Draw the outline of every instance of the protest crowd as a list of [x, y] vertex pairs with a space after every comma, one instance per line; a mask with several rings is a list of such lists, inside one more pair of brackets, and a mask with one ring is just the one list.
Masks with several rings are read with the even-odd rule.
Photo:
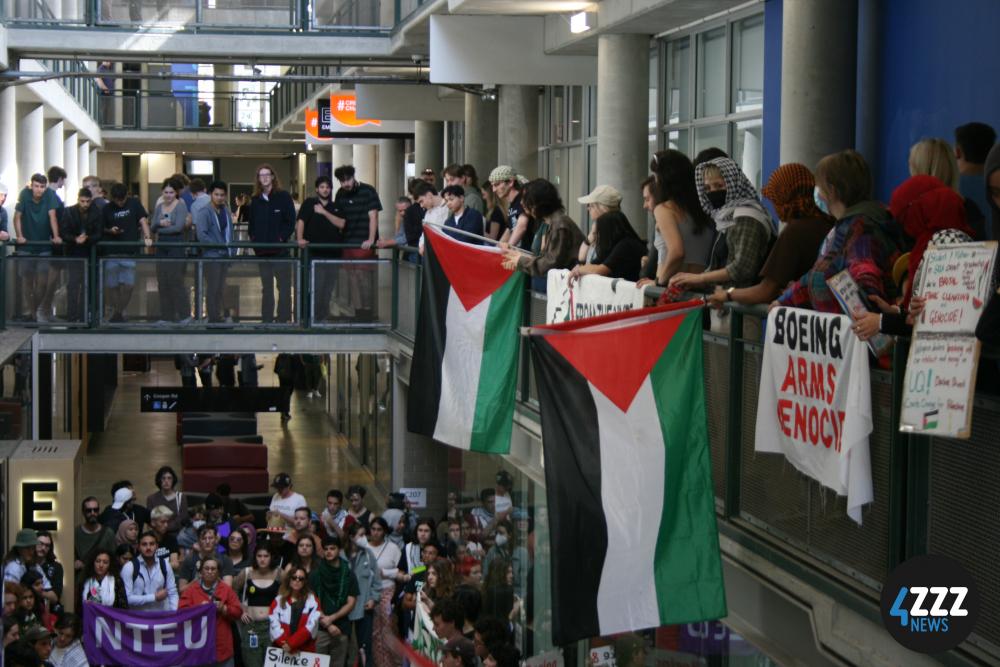
[[[843, 312], [827, 281], [845, 269], [862, 292], [868, 309], [849, 313], [859, 340], [881, 334], [907, 336], [928, 302], [916, 291], [927, 247], [997, 238], [1000, 233], [1000, 149], [992, 127], [973, 122], [956, 129], [953, 143], [939, 138], [921, 140], [909, 152], [910, 177], [895, 188], [888, 202], [877, 201], [865, 157], [850, 149], [826, 156], [817, 165], [785, 164], [775, 170], [760, 191], [721, 149], [707, 149], [692, 159], [676, 149], [655, 152], [648, 177], [627, 194], [602, 184], [580, 200], [590, 215], [589, 234], [570, 215], [556, 185], [545, 179], [527, 180], [505, 165], [493, 167], [482, 185], [473, 165], [449, 165], [440, 175], [427, 170], [408, 184], [409, 196], [395, 202], [396, 236], [378, 239], [375, 215], [383, 207], [374, 188], [357, 180], [349, 164], [336, 168], [337, 194], [329, 177], [316, 178], [314, 196], [297, 209], [267, 164], [258, 168], [255, 195], [236, 211], [229, 211], [227, 183], [168, 178], [152, 216], [118, 182], [107, 187], [96, 176], [85, 179], [75, 205], [65, 207], [56, 194], [66, 173], [55, 166], [20, 190], [13, 224], [0, 217], [0, 236], [40, 259], [25, 266], [21, 318], [43, 323], [53, 320], [52, 297], [59, 286], [80, 284], [42, 259], [57, 254], [90, 258], [90, 246], [103, 238], [134, 242], [137, 256], [155, 241], [184, 240], [206, 243], [205, 256], [226, 256], [235, 225], [245, 221], [251, 241], [305, 245], [341, 243], [356, 247], [316, 255], [364, 260], [381, 248], [401, 247], [410, 261], [421, 262], [426, 224], [435, 223], [460, 242], [499, 245], [505, 267], [529, 275], [532, 288], [543, 293], [550, 270], [569, 269], [571, 283], [594, 274], [657, 287], [660, 303], [700, 298], [717, 319], [729, 304], [784, 306], [829, 313]], [[266, 514], [255, 514], [223, 487], [194, 503], [173, 468], [163, 467], [150, 485], [116, 482], [107, 498], [84, 498], [75, 535], [74, 563], [55, 561], [51, 533], [22, 529], [3, 560], [5, 665], [87, 666], [81, 642], [82, 614], [63, 611], [67, 599], [116, 609], [179, 610], [210, 602], [216, 606], [216, 665], [262, 665], [267, 646], [326, 654], [334, 667], [372, 664], [389, 667], [423, 656], [446, 667], [513, 667], [532, 652], [530, 628], [548, 612], [533, 597], [535, 515], [512, 500], [510, 474], [504, 471], [473, 500], [450, 493], [444, 517], [419, 516], [400, 494], [391, 494], [381, 513], [365, 506], [366, 488], [331, 489], [325, 498], [304, 498], [285, 472], [273, 477], [274, 496]], [[106, 273], [106, 304], [111, 321], [124, 320], [135, 279], [135, 262], [123, 256]], [[289, 321], [291, 278], [261, 263], [265, 321]], [[163, 320], [182, 324], [192, 318], [192, 296], [166, 272], [158, 275]], [[649, 247], [620, 208], [624, 197], [640, 197], [655, 222]], [[1000, 343], [1000, 297], [988, 301], [976, 333], [983, 342]], [[207, 274], [207, 317], [220, 323], [228, 317], [218, 290], [226, 276]], [[63, 572], [75, 570], [78, 590], [63, 590]], [[191, 379], [200, 367], [196, 357], [181, 361]], [[979, 378], [982, 390], [1000, 387], [1000, 377]], [[264, 259], [286, 257], [287, 250], [257, 251]], [[159, 256], [182, 251], [165, 245], [153, 249]], [[257, 372], [250, 358], [240, 373]], [[996, 369], [982, 364], [981, 376]]]

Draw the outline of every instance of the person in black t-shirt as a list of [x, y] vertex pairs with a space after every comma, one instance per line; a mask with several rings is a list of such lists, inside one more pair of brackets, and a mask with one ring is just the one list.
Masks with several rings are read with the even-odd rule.
[[[296, 223], [296, 237], [298, 245], [303, 248], [311, 243], [322, 244], [331, 244], [344, 243], [343, 230], [346, 223], [331, 199], [332, 189], [332, 180], [327, 176], [319, 176], [315, 181], [316, 196], [305, 199], [299, 210]], [[310, 267], [315, 276], [315, 285], [313, 321], [318, 322], [328, 319], [330, 308], [330, 299], [335, 284], [336, 272], [335, 265], [314, 265], [310, 262]], [[324, 259], [336, 258], [340, 256], [340, 249], [335, 248], [309, 249], [310, 257]]]
[[646, 252], [645, 244], [641, 241], [625, 215], [620, 210], [612, 210], [595, 219], [594, 244], [595, 253], [593, 262], [575, 266], [571, 271], [569, 278], [571, 282], [583, 275], [592, 274], [634, 281], [639, 279], [641, 260]]
[[[114, 183], [110, 188], [111, 200], [102, 210], [104, 239], [109, 241], [136, 242], [142, 238], [147, 246], [151, 245], [151, 234], [146, 210], [137, 199], [129, 197], [124, 183]], [[139, 253], [140, 247], [115, 247], [110, 254], [123, 258], [107, 260], [104, 265], [105, 281], [108, 292], [107, 301], [110, 305], [110, 322], [123, 322], [125, 318], [124, 314], [131, 297], [135, 281], [135, 260], [127, 258]]]

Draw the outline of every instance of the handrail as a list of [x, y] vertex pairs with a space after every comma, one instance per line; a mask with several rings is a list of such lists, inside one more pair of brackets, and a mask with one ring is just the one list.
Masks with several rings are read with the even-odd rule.
[[[100, 123], [103, 129], [235, 132], [267, 132], [270, 128], [270, 118], [271, 96], [266, 92], [221, 91], [208, 95], [195, 91], [132, 91], [119, 89], [99, 96], [100, 110]], [[240, 118], [242, 113], [251, 113], [248, 122], [242, 122]]]

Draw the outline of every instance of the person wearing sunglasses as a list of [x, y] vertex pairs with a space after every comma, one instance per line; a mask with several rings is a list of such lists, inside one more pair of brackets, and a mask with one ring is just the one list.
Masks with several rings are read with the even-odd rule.
[[316, 645], [315, 639], [321, 615], [319, 602], [310, 587], [306, 570], [300, 567], [291, 568], [283, 580], [278, 595], [271, 604], [269, 616], [269, 632], [271, 644], [291, 653], [302, 651], [314, 652]]
[[99, 522], [100, 504], [96, 497], [91, 496], [84, 499], [81, 506], [84, 522], [76, 527], [74, 539], [74, 570], [79, 573], [83, 568], [85, 563], [90, 562], [95, 554], [101, 551], [107, 551], [113, 553], [115, 548], [115, 534]]

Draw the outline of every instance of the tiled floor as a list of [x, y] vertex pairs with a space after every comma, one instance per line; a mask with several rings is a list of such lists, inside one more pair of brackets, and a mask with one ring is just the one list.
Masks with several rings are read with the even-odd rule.
[[[170, 359], [154, 360], [150, 373], [124, 373], [117, 390], [107, 431], [92, 439], [82, 465], [83, 494], [97, 496], [103, 505], [110, 503], [110, 485], [119, 479], [128, 479], [133, 482], [137, 496], [143, 499], [155, 490], [153, 480], [156, 470], [163, 465], [170, 465], [181, 473], [181, 450], [175, 440], [175, 415], [139, 413], [139, 387], [154, 385], [169, 386], [181, 383]], [[283, 426], [279, 414], [258, 414], [258, 429], [268, 447], [269, 473], [286, 472], [292, 476], [295, 490], [303, 494], [312, 507], [318, 510], [325, 506], [326, 492], [331, 488], [345, 489], [351, 484], [371, 485], [371, 475], [360, 467], [347, 448], [343, 436], [336, 433], [325, 410], [327, 391], [323, 397], [307, 399], [304, 392], [296, 392], [292, 399], [292, 420]], [[274, 355], [258, 355], [258, 363], [264, 364], [260, 377], [261, 386], [277, 386], [277, 380], [273, 373]]]

